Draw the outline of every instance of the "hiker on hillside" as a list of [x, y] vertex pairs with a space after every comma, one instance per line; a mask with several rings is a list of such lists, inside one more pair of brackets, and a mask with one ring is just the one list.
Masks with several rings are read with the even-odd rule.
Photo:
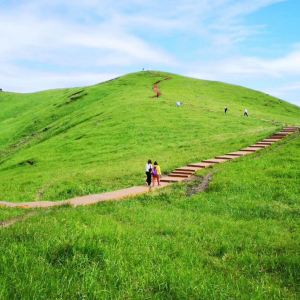
[[151, 187], [151, 182], [152, 168], [153, 170], [152, 164], [152, 160], [151, 162], [150, 158], [146, 164], [145, 172], [146, 174], [146, 183], [148, 186], [150, 190]]
[[248, 111], [246, 107], [244, 110], [244, 116], [247, 116], [248, 118]]
[[228, 110], [227, 106], [225, 106], [224, 109], [224, 113], [226, 114]]
[[154, 164], [152, 172], [152, 183], [154, 188], [155, 180], [156, 180], [159, 187], [160, 185], [161, 170], [159, 165], [156, 160], [154, 163]]

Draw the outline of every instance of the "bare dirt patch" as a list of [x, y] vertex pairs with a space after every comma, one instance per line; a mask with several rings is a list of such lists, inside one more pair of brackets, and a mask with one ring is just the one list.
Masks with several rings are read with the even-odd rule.
[[196, 177], [196, 179], [192, 181], [190, 185], [187, 186], [187, 188], [186, 195], [190, 197], [194, 195], [204, 191], [208, 189], [209, 185], [212, 180], [213, 176], [213, 173], [209, 173], [208, 175]]

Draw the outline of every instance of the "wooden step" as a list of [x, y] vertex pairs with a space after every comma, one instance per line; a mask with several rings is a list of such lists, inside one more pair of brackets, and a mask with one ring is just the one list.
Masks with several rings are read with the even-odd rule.
[[235, 155], [224, 155], [222, 156], [217, 156], [214, 158], [219, 159], [228, 159], [226, 160], [234, 159], [240, 156], [239, 154], [239, 156]]
[[261, 142], [270, 142], [274, 143], [279, 141], [281, 139], [272, 139], [269, 138], [265, 139]]
[[278, 141], [282, 139], [282, 137], [278, 137], [274, 136], [276, 137], [273, 136], [272, 137], [268, 137], [268, 139], [274, 139]]
[[202, 169], [206, 167], [204, 166], [200, 166], [199, 164], [195, 164], [191, 163], [193, 164], [188, 164], [188, 167], [197, 167], [198, 169]]
[[177, 173], [174, 174], [173, 172], [171, 173], [167, 176], [172, 177], [178, 177], [187, 178], [191, 176], [192, 175], [182, 174], [175, 174]]
[[272, 139], [281, 139], [285, 136], [279, 135], [273, 135], [268, 138]]
[[221, 159], [214, 158], [206, 160], [202, 161], [205, 163], [209, 163], [213, 164], [226, 162], [228, 160], [226, 159]]
[[263, 142], [257, 142], [258, 145], [271, 145], [275, 142], [265, 142], [261, 141]]
[[276, 134], [276, 136], [283, 138], [287, 137], [287, 136], [291, 134]]
[[202, 168], [206, 168], [212, 165], [211, 163], [201, 162], [197, 163], [193, 163], [188, 165], [190, 167], [196, 167], [200, 169]]
[[286, 127], [282, 130], [294, 130], [295, 131], [299, 129], [299, 127]]
[[265, 148], [269, 146], [270, 145], [257, 144], [253, 144], [255, 145], [251, 145], [250, 147], [257, 148]]
[[184, 167], [176, 168], [175, 171], [191, 171], [195, 172], [201, 168], [197, 167], [193, 167], [188, 166]]
[[173, 177], [168, 176], [161, 178], [160, 182], [180, 182], [186, 179], [187, 178], [177, 177]]
[[225, 154], [228, 155], [233, 155], [238, 157], [242, 156], [247, 155], [250, 153], [246, 151], [235, 151], [237, 152], [232, 152]]
[[260, 150], [261, 148], [247, 147], [242, 149], [241, 150], [241, 151], [254, 152]]
[[193, 171], [178, 171], [175, 170], [171, 173], [177, 174], [179, 174], [192, 175], [196, 173]]

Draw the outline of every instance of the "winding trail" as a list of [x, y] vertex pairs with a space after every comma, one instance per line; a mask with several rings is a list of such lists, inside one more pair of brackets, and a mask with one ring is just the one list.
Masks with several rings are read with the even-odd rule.
[[155, 94], [155, 96], [153, 96], [159, 98], [162, 94], [159, 88], [159, 84], [163, 81], [173, 79], [170, 77], [164, 77], [166, 78], [156, 81], [153, 85], [153, 90]]
[[[190, 180], [195, 173], [199, 170], [214, 166], [216, 164], [223, 163], [262, 150], [281, 140], [289, 135], [299, 131], [299, 127], [286, 127], [280, 131], [261, 141], [235, 152], [232, 152], [199, 162], [189, 164], [185, 166], [176, 169], [167, 176], [162, 177], [160, 187], [155, 187], [154, 190], [160, 189], [174, 183]], [[25, 208], [45, 208], [68, 205], [73, 207], [80, 206], [90, 205], [101, 202], [108, 201], [115, 201], [122, 200], [139, 195], [146, 194], [148, 191], [148, 187], [144, 186], [135, 186], [115, 191], [77, 197], [68, 200], [60, 201], [47, 201], [25, 202], [20, 203], [0, 201], [0, 207]]]

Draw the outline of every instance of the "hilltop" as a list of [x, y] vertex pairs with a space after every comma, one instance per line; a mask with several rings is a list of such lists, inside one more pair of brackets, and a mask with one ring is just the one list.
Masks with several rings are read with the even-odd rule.
[[[59, 200], [78, 195], [111, 190], [143, 183], [144, 178], [143, 167], [146, 159], [151, 158], [159, 160], [165, 172], [184, 164], [227, 152], [249, 144], [287, 124], [294, 125], [299, 124], [300, 108], [266, 94], [238, 86], [217, 82], [193, 79], [162, 72], [148, 71], [129, 74], [113, 80], [88, 87], [51, 90], [28, 94], [0, 92], [0, 111], [0, 199], [13, 201], [44, 200]], [[154, 97], [153, 84], [161, 80], [159, 87], [162, 94], [159, 98]], [[244, 119], [242, 115], [245, 107], [249, 110], [250, 117]], [[226, 105], [229, 109], [228, 115], [224, 116], [223, 109]], [[176, 107], [175, 101], [182, 101], [184, 106]]]

